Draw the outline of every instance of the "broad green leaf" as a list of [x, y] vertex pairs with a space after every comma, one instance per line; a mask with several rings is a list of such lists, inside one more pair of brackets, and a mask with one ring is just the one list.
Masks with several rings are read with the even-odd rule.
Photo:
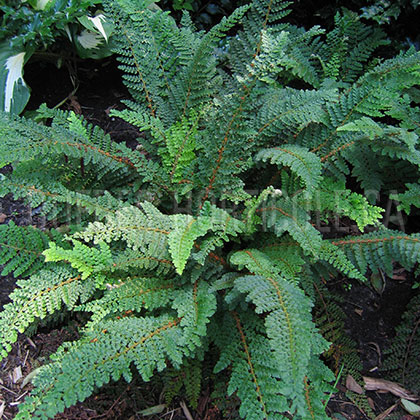
[[107, 22], [105, 15], [99, 14], [93, 17], [89, 16], [83, 16], [78, 18], [78, 20], [87, 30], [91, 32], [95, 32], [101, 34], [107, 43], [109, 38], [112, 32], [113, 26], [108, 20]]
[[26, 51], [22, 49], [15, 49], [9, 46], [7, 42], [3, 42], [0, 46], [0, 85], [1, 89], [0, 98], [0, 110], [16, 114], [18, 114], [23, 111], [30, 97], [30, 91], [23, 78], [23, 67], [33, 53], [32, 51]]

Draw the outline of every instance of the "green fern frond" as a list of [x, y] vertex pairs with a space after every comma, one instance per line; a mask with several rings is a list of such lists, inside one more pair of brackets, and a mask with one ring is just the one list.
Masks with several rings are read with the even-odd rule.
[[346, 216], [353, 220], [361, 231], [368, 225], [378, 225], [380, 219], [384, 210], [380, 207], [371, 205], [363, 195], [353, 192], [345, 187], [345, 181], [337, 181], [332, 178], [324, 177], [321, 182], [315, 194], [311, 195], [305, 193], [297, 196], [297, 200], [302, 207], [308, 210], [315, 211], [319, 211], [322, 218], [326, 220], [332, 215]]
[[[281, 244], [268, 246], [262, 249], [264, 255], [266, 255], [269, 259], [270, 263], [278, 269], [280, 274], [285, 278], [291, 280], [299, 278], [302, 268], [305, 263], [303, 257], [303, 253], [299, 247], [283, 245]], [[287, 239], [285, 239], [284, 243], [288, 243]]]
[[[109, 141], [109, 135], [107, 144], [94, 144], [77, 134], [57, 125], [49, 127], [5, 113], [0, 113], [0, 133], [4, 138], [0, 146], [0, 152], [3, 160], [0, 164], [2, 166], [17, 161], [21, 162], [36, 159], [42, 160], [63, 158], [65, 156], [70, 159], [84, 160], [85, 164], [97, 165], [98, 174], [102, 171], [110, 172], [115, 171], [125, 173], [133, 171], [134, 165], [130, 160], [131, 150], [121, 144], [117, 145]], [[31, 138], [30, 142], [25, 140]]]
[[85, 328], [90, 330], [94, 327], [101, 321], [106, 318], [113, 317], [117, 314], [125, 315], [127, 311], [132, 312], [139, 312], [143, 309], [152, 310], [167, 306], [170, 301], [175, 285], [169, 280], [156, 278], [134, 277], [128, 277], [115, 284], [109, 286], [110, 288], [104, 292], [104, 296], [100, 298], [82, 305], [77, 306], [75, 310], [93, 313], [91, 319]]
[[311, 302], [297, 286], [277, 275], [263, 254], [253, 251], [247, 251], [234, 254], [234, 264], [244, 265], [249, 269], [256, 271], [256, 275], [241, 276], [234, 280], [235, 288], [242, 293], [247, 293], [247, 299], [256, 305], [256, 312], [265, 314], [265, 326], [269, 340], [269, 344], [276, 357], [282, 363], [279, 367], [280, 379], [288, 384], [287, 391], [283, 391], [285, 396], [293, 400], [295, 404], [301, 408], [304, 401], [304, 380], [311, 353], [318, 351], [318, 347], [312, 347], [316, 341], [325, 350], [325, 344], [321, 345], [322, 340], [314, 332], [310, 315]]
[[199, 117], [193, 114], [190, 119], [183, 119], [181, 122], [174, 125], [165, 136], [166, 140], [166, 147], [161, 147], [158, 152], [161, 155], [163, 163], [173, 182], [179, 182], [184, 176], [185, 169], [195, 160], [196, 156], [194, 152], [196, 147], [195, 143], [195, 139]]
[[411, 391], [416, 393], [420, 392], [420, 385], [418, 379], [418, 374], [420, 367], [420, 362], [419, 358], [420, 352], [420, 295], [415, 295], [407, 305], [407, 309], [402, 318], [402, 321], [396, 329], [396, 334], [390, 346], [385, 352], [384, 362], [381, 370], [387, 373], [391, 379], [403, 384]]
[[167, 237], [171, 230], [171, 223], [169, 217], [164, 215], [160, 212], [150, 203], [144, 202], [142, 205], [142, 210], [133, 206], [122, 208], [106, 218], [106, 223], [98, 222], [90, 223], [87, 228], [73, 236], [76, 239], [82, 239], [86, 241], [92, 241], [96, 244], [103, 242], [109, 243], [121, 240], [125, 241], [128, 247], [134, 250], [138, 250], [147, 255], [152, 255], [156, 258], [169, 258], [167, 247]]
[[181, 275], [185, 267], [186, 262], [190, 255], [196, 239], [201, 236], [205, 235], [211, 227], [211, 220], [206, 217], [199, 217], [197, 220], [190, 216], [189, 216], [179, 214], [171, 216], [171, 220], [173, 224], [173, 229], [168, 237], [169, 252], [170, 252], [172, 259], [178, 273]]
[[322, 168], [321, 161], [317, 156], [304, 147], [295, 145], [285, 145], [287, 146], [267, 149], [262, 149], [257, 155], [255, 159], [265, 161], [270, 160], [270, 162], [279, 166], [287, 166], [301, 178], [303, 183], [308, 191], [311, 192], [316, 189], [321, 179], [321, 172]]
[[119, 273], [134, 273], [138, 275], [154, 273], [161, 275], [165, 275], [173, 271], [175, 268], [169, 256], [164, 252], [165, 255], [158, 256], [150, 255], [147, 253], [143, 253], [137, 250], [127, 249], [125, 251], [117, 253], [113, 258], [113, 263], [110, 269], [118, 274]]
[[[0, 197], [12, 192], [15, 199], [23, 198], [32, 208], [36, 208], [40, 207], [40, 213], [45, 216], [50, 220], [57, 218], [69, 218], [66, 221], [73, 219], [79, 220], [83, 217], [94, 215], [100, 220], [113, 213], [123, 205], [121, 201], [115, 198], [107, 191], [101, 191], [99, 195], [93, 196], [88, 193], [91, 191], [82, 192], [72, 191], [61, 183], [52, 179], [51, 174], [45, 174], [39, 178], [34, 173], [32, 179], [28, 180], [27, 174], [16, 171], [8, 177], [3, 177], [0, 188]], [[91, 193], [99, 193], [99, 191], [92, 190]]]
[[50, 418], [79, 401], [83, 401], [94, 392], [94, 388], [108, 383], [111, 379], [116, 380], [123, 376], [128, 382], [133, 377], [130, 368], [131, 363], [135, 364], [143, 379], [148, 380], [157, 366], [159, 371], [165, 367], [168, 359], [177, 366], [182, 362], [184, 340], [180, 324], [180, 319], [164, 315], [159, 317], [150, 317], [144, 318], [128, 317], [117, 320], [111, 320], [104, 322], [94, 330], [85, 335], [83, 341], [79, 340], [76, 346], [68, 345], [63, 345], [55, 357], [61, 359], [40, 368], [33, 381], [35, 389], [20, 408], [17, 419], [35, 419]]
[[390, 194], [390, 198], [399, 202], [397, 206], [398, 210], [402, 210], [409, 214], [411, 210], [411, 206], [418, 208], [420, 207], [420, 185], [416, 184], [408, 183], [406, 185], [407, 189], [404, 193]]
[[[206, 324], [216, 308], [216, 299], [203, 282], [178, 290], [175, 294], [172, 306], [177, 311], [177, 316], [163, 315], [155, 317], [149, 316], [141, 318], [133, 317], [106, 320], [86, 331], [82, 338], [75, 344], [69, 343], [65, 344], [59, 349], [51, 363], [41, 368], [33, 380], [36, 390], [25, 401], [20, 410], [17, 418], [24, 419], [29, 417], [34, 419], [52, 417], [78, 401], [82, 401], [92, 394], [95, 388], [123, 376], [129, 382], [132, 378], [130, 367], [133, 363], [143, 379], [148, 382], [156, 369], [161, 372], [170, 360], [172, 365], [179, 368], [185, 355], [191, 355], [200, 343], [201, 338], [206, 332]], [[50, 402], [57, 401], [56, 405]]]
[[411, 269], [420, 259], [420, 238], [418, 234], [414, 234], [408, 235], [402, 232], [383, 229], [378, 232], [369, 233], [359, 237], [346, 237], [342, 239], [330, 241], [332, 244], [342, 249], [349, 259], [363, 275], [369, 267], [373, 271], [380, 269], [384, 270], [387, 274], [392, 277], [393, 268], [392, 262], [397, 261], [407, 269]]
[[251, 9], [247, 14], [243, 22], [243, 30], [239, 32], [237, 37], [231, 40], [229, 45], [229, 49], [232, 56], [231, 62], [233, 69], [237, 74], [242, 75], [246, 74], [249, 70], [247, 66], [250, 65], [254, 58], [259, 54], [261, 50], [263, 33], [269, 25], [271, 30], [275, 34], [286, 28], [289, 25], [280, 21], [291, 12], [287, 9], [291, 2], [285, 1], [259, 0], [253, 0]]
[[14, 222], [10, 221], [9, 223], [0, 225], [0, 264], [4, 265], [1, 275], [5, 276], [10, 273], [13, 273], [14, 277], [26, 277], [41, 269], [45, 263], [42, 253], [47, 247], [50, 239], [44, 232], [31, 226], [25, 227], [16, 226]]
[[263, 32], [261, 39], [261, 49], [260, 53], [255, 59], [252, 64], [252, 70], [260, 80], [270, 84], [275, 84], [275, 80], [279, 77], [286, 78], [285, 71], [290, 72], [293, 76], [301, 79], [315, 87], [319, 87], [320, 83], [320, 76], [316, 60], [312, 50], [312, 45], [314, 38], [326, 32], [318, 26], [313, 27], [307, 31], [289, 26], [287, 30], [274, 35], [270, 32]]
[[81, 274], [81, 279], [84, 280], [89, 277], [93, 273], [97, 273], [112, 265], [112, 258], [111, 251], [108, 245], [103, 242], [99, 243], [99, 248], [90, 247], [78, 241], [74, 240], [73, 243], [73, 249], [64, 249], [56, 246], [54, 242], [49, 242], [49, 248], [44, 251], [45, 259], [47, 262], [52, 261], [54, 262], [63, 261], [69, 262], [72, 267], [78, 270]]
[[337, 13], [334, 18], [335, 28], [327, 34], [325, 43], [321, 44], [318, 49], [314, 53], [320, 60], [325, 78], [339, 78], [345, 82], [354, 82], [363, 72], [365, 65], [371, 57], [373, 51], [382, 45], [386, 45], [390, 42], [384, 39], [385, 35], [383, 31], [363, 24], [357, 14], [346, 9], [343, 9], [342, 14]]
[[358, 279], [363, 281], [366, 279], [363, 275], [355, 266], [349, 259], [343, 251], [335, 246], [331, 243], [324, 240], [319, 250], [319, 259], [328, 262], [332, 266], [342, 273], [348, 276], [348, 277]]
[[1, 356], [4, 358], [11, 349], [11, 344], [16, 341], [18, 332], [22, 332], [37, 318], [44, 318], [47, 314], [51, 314], [62, 308], [63, 302], [69, 309], [73, 308], [78, 300], [85, 301], [91, 296], [95, 289], [94, 282], [89, 279], [82, 281], [80, 274], [64, 266], [57, 266], [48, 270], [42, 270], [32, 276], [26, 280], [18, 280], [17, 287], [10, 296], [12, 302], [6, 305], [0, 315], [0, 330]]
[[263, 225], [270, 229], [272, 228], [277, 236], [280, 237], [287, 231], [299, 244], [305, 253], [316, 257], [321, 246], [322, 238], [319, 232], [309, 222], [309, 216], [293, 199], [287, 198], [282, 198], [268, 202], [257, 210], [262, 219]]
[[229, 396], [236, 392], [241, 401], [239, 412], [241, 417], [253, 420], [262, 420], [268, 418], [285, 418], [281, 415], [288, 409], [287, 399], [281, 394], [282, 389], [277, 379], [280, 375], [279, 364], [270, 348], [269, 342], [263, 332], [262, 321], [250, 313], [243, 313], [238, 311], [227, 314], [220, 322], [216, 339], [216, 344], [220, 350], [220, 357], [214, 371], [217, 373], [231, 366], [231, 372], [227, 391]]
[[279, 133], [291, 139], [290, 143], [296, 143], [292, 136], [301, 131], [311, 123], [325, 123], [329, 120], [325, 107], [328, 102], [335, 102], [338, 98], [338, 92], [335, 87], [326, 85], [317, 90], [297, 90], [289, 88], [285, 88], [281, 89], [277, 88], [270, 89], [264, 94], [261, 107], [258, 111], [258, 136], [262, 138], [263, 144], [277, 144], [285, 142], [285, 138], [279, 138]]

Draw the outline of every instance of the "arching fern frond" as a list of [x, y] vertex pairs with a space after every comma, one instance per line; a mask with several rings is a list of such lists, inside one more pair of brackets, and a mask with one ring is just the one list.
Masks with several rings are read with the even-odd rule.
[[[112, 258], [111, 251], [108, 245], [103, 242], [99, 243], [99, 248], [90, 247], [76, 240], [73, 240], [73, 249], [65, 249], [56, 246], [54, 242], [49, 242], [49, 247], [43, 253], [47, 262], [51, 261], [55, 262], [64, 261], [68, 262], [74, 268], [78, 270], [81, 274], [81, 279], [84, 280], [93, 274], [99, 273], [110, 266], [112, 263]], [[97, 278], [96, 280], [99, 286], [101, 281]]]
[[420, 362], [419, 358], [420, 350], [420, 295], [415, 295], [407, 305], [407, 309], [402, 318], [401, 324], [397, 327], [395, 336], [390, 347], [386, 350], [382, 370], [388, 373], [391, 379], [403, 384], [411, 391], [416, 393], [420, 392], [420, 385], [418, 379], [418, 374], [420, 367]]
[[[176, 291], [172, 305], [177, 314], [141, 317], [127, 317], [105, 320], [87, 330], [78, 342], [65, 344], [59, 349], [51, 363], [41, 368], [34, 379], [36, 390], [24, 403], [18, 415], [20, 419], [53, 417], [57, 413], [91, 395], [95, 388], [123, 376], [127, 381], [131, 381], [132, 377], [130, 366], [134, 365], [144, 380], [148, 381], [156, 369], [161, 372], [169, 362], [179, 368], [185, 355], [192, 355], [200, 342], [202, 336], [206, 334], [206, 324], [216, 308], [216, 299], [204, 283], [194, 285], [190, 285]], [[51, 401], [58, 402], [52, 405]]]
[[153, 277], [149, 278], [143, 277], [128, 277], [113, 285], [104, 293], [104, 296], [91, 302], [78, 306], [76, 310], [92, 313], [91, 319], [85, 328], [90, 330], [105, 318], [115, 317], [115, 313], [124, 315], [126, 311], [133, 312], [139, 312], [143, 309], [152, 310], [167, 306], [171, 300], [175, 284], [170, 280]]
[[[70, 159], [84, 160], [85, 164], [94, 164], [99, 174], [103, 171], [107, 173], [114, 171], [124, 174], [133, 171], [134, 165], [131, 161], [132, 155], [130, 149], [123, 145], [108, 141], [103, 144], [93, 144], [86, 138], [57, 125], [51, 127], [47, 127], [29, 120], [25, 120], [17, 116], [13, 116], [7, 113], [0, 113], [0, 133], [4, 138], [0, 145], [0, 153], [3, 160], [0, 164], [2, 166], [17, 161], [21, 162], [36, 159], [45, 162], [49, 159], [57, 159], [66, 156]], [[30, 142], [25, 140], [31, 138]]]
[[114, 241], [122, 240], [126, 242], [128, 247], [134, 250], [139, 250], [148, 255], [152, 255], [157, 258], [163, 258], [168, 257], [167, 242], [167, 237], [172, 229], [169, 217], [164, 215], [159, 211], [150, 203], [143, 202], [141, 211], [138, 207], [131, 206], [118, 210], [113, 215], [109, 215], [104, 223], [100, 222], [90, 223], [86, 229], [73, 235], [75, 239], [82, 239], [86, 241], [92, 241], [96, 244], [103, 242], [110, 243]]
[[9, 223], [0, 225], [0, 264], [4, 265], [1, 275], [4, 276], [12, 272], [15, 277], [26, 277], [39, 270], [45, 265], [45, 259], [41, 254], [47, 247], [50, 239], [47, 234], [42, 231], [31, 226], [25, 227], [16, 226], [15, 222], [11, 221]]
[[[249, 269], [256, 271], [256, 275], [241, 276], [234, 280], [235, 288], [242, 293], [247, 293], [247, 299], [256, 305], [256, 312], [265, 314], [265, 326], [271, 349], [279, 363], [279, 370], [281, 382], [288, 383], [287, 387], [281, 393], [293, 401], [293, 405], [302, 409], [305, 399], [304, 381], [309, 361], [313, 352], [317, 354], [320, 348], [324, 347], [322, 351], [326, 348], [321, 338], [317, 336], [313, 329], [310, 313], [311, 303], [302, 290], [292, 283], [280, 277], [266, 259], [260, 253], [252, 251], [246, 251], [234, 254], [234, 263], [244, 265]], [[300, 342], [299, 349], [296, 347]], [[302, 410], [300, 414], [306, 412]]]
[[363, 195], [353, 192], [345, 187], [345, 181], [337, 181], [332, 178], [324, 177], [314, 195], [305, 193], [298, 195], [296, 199], [302, 207], [307, 210], [320, 212], [320, 216], [326, 221], [331, 215], [346, 216], [353, 220], [361, 231], [368, 225], [376, 225], [378, 224], [384, 210], [380, 207], [371, 205]]
[[33, 208], [39, 208], [41, 214], [45, 216], [50, 220], [57, 218], [66, 219], [65, 221], [85, 219], [94, 214], [99, 221], [113, 213], [124, 204], [123, 202], [117, 199], [106, 190], [98, 191], [93, 190], [83, 192], [73, 191], [54, 179], [53, 174], [45, 173], [38, 177], [37, 174], [32, 174], [32, 179], [28, 180], [27, 173], [21, 173], [18, 169], [8, 177], [3, 177], [0, 187], [0, 196], [4, 196], [9, 193], [12, 193], [15, 199], [22, 199]]
[[289, 166], [293, 172], [302, 179], [303, 183], [309, 192], [312, 192], [318, 185], [321, 179], [321, 171], [322, 167], [320, 159], [313, 153], [301, 146], [293, 145], [286, 145], [286, 146], [267, 149], [263, 149], [257, 154], [256, 159], [264, 161], [270, 160], [270, 162], [279, 166]]
[[285, 418], [281, 415], [288, 409], [287, 400], [281, 393], [278, 380], [279, 374], [279, 365], [272, 352], [268, 341], [263, 332], [262, 321], [250, 313], [244, 313], [237, 311], [227, 315], [221, 320], [216, 336], [216, 344], [220, 350], [220, 358], [215, 367], [215, 373], [219, 372], [231, 366], [231, 372], [227, 391], [229, 396], [236, 392], [241, 401], [239, 413], [244, 419], [261, 420], [268, 418]]
[[16, 341], [18, 332], [22, 332], [37, 318], [44, 318], [47, 314], [51, 314], [62, 308], [63, 302], [69, 309], [73, 308], [78, 300], [85, 301], [91, 296], [95, 289], [94, 281], [90, 279], [82, 281], [81, 276], [76, 271], [64, 266], [57, 266], [48, 270], [42, 270], [32, 276], [26, 280], [21, 280], [17, 282], [17, 287], [10, 296], [13, 302], [6, 305], [0, 315], [0, 330], [1, 356], [4, 358], [11, 349], [11, 344]]
[[276, 235], [280, 238], [287, 231], [299, 244], [305, 253], [316, 257], [320, 248], [322, 242], [322, 238], [318, 230], [313, 227], [309, 221], [309, 216], [293, 199], [287, 198], [281, 198], [276, 200], [271, 200], [264, 205], [257, 209], [257, 214], [261, 215], [263, 226], [273, 230]]
[[390, 276], [392, 276], [393, 267], [391, 262], [396, 261], [406, 268], [411, 269], [416, 263], [420, 261], [420, 238], [418, 234], [407, 235], [402, 232], [383, 229], [378, 232], [369, 233], [359, 237], [346, 237], [342, 239], [330, 241], [332, 244], [341, 248], [353, 264], [364, 274], [369, 267], [373, 271], [378, 269], [382, 269]]

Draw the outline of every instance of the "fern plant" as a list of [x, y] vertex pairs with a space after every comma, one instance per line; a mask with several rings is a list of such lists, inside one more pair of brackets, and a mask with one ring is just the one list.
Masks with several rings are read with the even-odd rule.
[[[229, 378], [226, 392], [240, 399], [239, 415], [248, 419], [326, 419], [325, 402], [340, 363], [353, 370], [354, 359], [342, 357], [340, 343], [327, 343], [335, 338], [325, 328], [326, 307], [320, 309], [329, 276], [340, 273], [363, 282], [367, 271], [379, 268], [390, 274], [394, 260], [410, 269], [419, 261], [420, 237], [381, 227], [382, 209], [347, 185], [346, 177], [352, 172], [365, 190], [375, 187], [388, 194], [388, 180], [379, 169], [401, 162], [416, 171], [420, 163], [417, 116], [412, 106], [420, 79], [420, 55], [413, 50], [402, 52], [395, 58], [382, 61], [370, 58], [376, 47], [385, 43], [383, 34], [367, 28], [350, 11], [336, 17], [336, 28], [328, 34], [319, 26], [306, 30], [287, 23], [288, 1], [258, 0], [239, 8], [208, 32], [196, 31], [186, 12], [179, 26], [151, 0], [105, 1], [106, 12], [115, 24], [114, 51], [118, 54], [125, 82], [132, 95], [124, 110], [112, 112], [144, 131], [140, 147], [134, 150], [113, 142], [110, 137], [75, 114], [41, 107], [37, 115], [49, 125], [6, 114], [0, 114], [0, 164], [13, 164], [13, 172], [3, 177], [0, 192], [24, 199], [62, 229], [43, 232], [11, 225], [3, 228], [0, 261], [22, 278], [0, 316], [0, 353], [5, 358], [18, 336], [37, 320], [64, 308], [88, 316], [77, 341], [63, 344], [33, 379], [34, 388], [19, 409], [18, 419], [48, 418], [92, 394], [99, 386], [122, 377], [130, 381], [135, 370], [146, 381], [159, 372], [180, 370], [189, 397], [195, 395], [190, 375], [209, 360], [216, 360], [213, 372]], [[332, 216], [346, 216], [356, 223], [361, 235], [327, 240], [317, 228], [316, 219], [328, 220]], [[225, 56], [216, 55], [216, 48], [228, 32], [237, 34], [225, 39]], [[331, 370], [320, 358], [332, 354]], [[372, 233], [361, 234], [368, 225], [376, 227]]]

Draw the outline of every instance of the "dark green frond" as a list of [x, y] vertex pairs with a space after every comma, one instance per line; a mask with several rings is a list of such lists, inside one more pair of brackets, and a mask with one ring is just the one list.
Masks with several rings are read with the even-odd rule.
[[6, 305], [0, 315], [0, 328], [1, 356], [4, 358], [11, 349], [11, 344], [17, 340], [18, 332], [22, 332], [37, 318], [43, 319], [45, 316], [61, 309], [64, 303], [70, 309], [74, 307], [78, 300], [85, 301], [91, 296], [95, 289], [94, 282], [90, 279], [83, 281], [78, 273], [68, 267], [62, 266], [57, 266], [48, 270], [42, 270], [32, 276], [26, 280], [21, 280], [17, 282], [17, 287], [10, 296], [13, 302]]
[[418, 234], [414, 234], [408, 235], [402, 232], [383, 229], [378, 232], [374, 232], [357, 237], [347, 237], [340, 240], [335, 240], [331, 241], [332, 244], [341, 248], [350, 260], [358, 269], [363, 275], [369, 267], [373, 271], [381, 269], [391, 276], [393, 271], [392, 262], [397, 261], [407, 269], [411, 269], [414, 265], [420, 261], [420, 238]]
[[39, 270], [43, 267], [46, 259], [42, 256], [42, 252], [47, 248], [50, 238], [42, 231], [31, 226], [25, 227], [16, 226], [14, 222], [10, 221], [9, 223], [0, 225], [0, 264], [4, 265], [1, 275], [4, 276], [12, 272], [15, 277], [26, 277]]

